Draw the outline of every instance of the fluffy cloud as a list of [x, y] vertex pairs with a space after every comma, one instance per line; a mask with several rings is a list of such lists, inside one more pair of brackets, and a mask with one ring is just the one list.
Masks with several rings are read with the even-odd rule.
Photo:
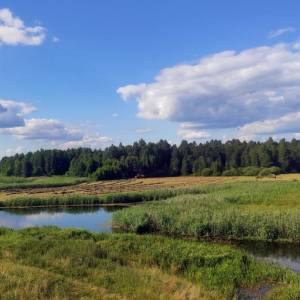
[[59, 147], [63, 149], [77, 148], [82, 147], [86, 147], [94, 149], [101, 148], [109, 145], [113, 143], [113, 139], [109, 137], [97, 135], [84, 135], [80, 140], [74, 141], [69, 141], [62, 144]]
[[177, 132], [179, 136], [183, 139], [188, 140], [206, 139], [210, 138], [210, 134], [205, 131], [201, 130], [202, 124], [187, 122], [181, 124]]
[[59, 140], [68, 141], [77, 141], [83, 139], [83, 134], [79, 131], [75, 129], [70, 128], [66, 126], [61, 122], [57, 120], [51, 119], [30, 119], [25, 121], [24, 126], [19, 126], [19, 127], [0, 129], [2, 134], [12, 135], [23, 139], [36, 140], [46, 140], [50, 141], [54, 140], [55, 141]]
[[10, 100], [0, 100], [0, 128], [6, 128], [20, 126], [24, 126], [24, 117], [29, 114], [36, 110], [35, 107], [32, 106], [28, 104], [22, 102], [18, 102]]
[[18, 17], [13, 15], [13, 13], [9, 9], [5, 8], [0, 10], [0, 44], [13, 45], [13, 46], [21, 44], [26, 45], [30, 45], [34, 46], [42, 44], [44, 40], [46, 35], [46, 29], [40, 26], [29, 27], [25, 26], [24, 22]]
[[270, 38], [274, 38], [290, 32], [294, 32], [295, 30], [295, 28], [291, 27], [284, 27], [286, 28], [281, 28], [277, 30], [272, 31], [270, 32], [268, 37]]
[[267, 135], [276, 133], [293, 133], [298, 131], [300, 127], [300, 110], [299, 112], [289, 113], [279, 118], [275, 119], [268, 119], [263, 121], [259, 121], [244, 125], [240, 130], [241, 135], [246, 136]]
[[117, 91], [124, 100], [135, 98], [138, 104], [138, 116], [147, 119], [164, 119], [181, 123], [197, 124], [198, 131], [189, 130], [190, 136], [185, 128], [178, 129], [181, 136], [200, 137], [205, 136], [204, 129], [221, 129], [241, 127], [251, 123], [280, 118], [290, 113], [300, 111], [300, 50], [299, 43], [285, 44], [281, 43], [273, 46], [266, 46], [248, 49], [241, 52], [229, 51], [222, 52], [205, 57], [193, 64], [183, 64], [161, 70], [161, 71], [152, 83], [122, 86]]

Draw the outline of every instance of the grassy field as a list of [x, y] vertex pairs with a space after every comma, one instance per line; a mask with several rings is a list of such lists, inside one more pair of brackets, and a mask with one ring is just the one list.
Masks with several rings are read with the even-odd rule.
[[[116, 180], [92, 182], [87, 182], [74, 185], [75, 180], [80, 180], [82, 179], [62, 176], [55, 176], [57, 177], [33, 178], [24, 178], [2, 177], [2, 183], [11, 182], [11, 186], [5, 185], [1, 188], [0, 184], [0, 200], [8, 200], [16, 198], [14, 197], [35, 198], [65, 197], [82, 196], [96, 196], [115, 193], [140, 192], [148, 190], [169, 188], [188, 187], [205, 184], [221, 182], [232, 180], [239, 180], [239, 178], [203, 177], [196, 177], [192, 176], [188, 177], [147, 178], [143, 179]], [[49, 180], [55, 181], [56, 185], [34, 186], [32, 180], [37, 181], [41, 180], [43, 182], [49, 184]], [[13, 186], [14, 180], [20, 182]], [[25, 182], [29, 183], [24, 188]]]
[[1, 299], [147, 299], [231, 299], [239, 295], [255, 293], [262, 287], [269, 293], [265, 296], [269, 299], [297, 299], [300, 291], [300, 277], [289, 271], [257, 261], [245, 253], [229, 246], [177, 240], [155, 236], [142, 236], [127, 234], [94, 234], [80, 230], [62, 230], [54, 228], [33, 229], [15, 231], [2, 229], [0, 236], [0, 291]]
[[[62, 176], [56, 176], [54, 177], [27, 178], [4, 177], [0, 177], [0, 201], [9, 200], [17, 198], [32, 198], [47, 199], [54, 197], [64, 198], [78, 196], [99, 196], [109, 194], [135, 192], [140, 192], [157, 189], [181, 188], [213, 184], [230, 183], [247, 181], [257, 181], [255, 177], [212, 177], [190, 176], [173, 177], [151, 178], [120, 180], [103, 181], [95, 182], [87, 182], [76, 184], [79, 181], [84, 181], [88, 179], [84, 179]], [[285, 181], [300, 180], [300, 174], [279, 175], [275, 181]], [[258, 181], [274, 181], [274, 179], [265, 178]], [[3, 185], [1, 186], [1, 181]]]
[[11, 190], [20, 189], [30, 189], [39, 188], [58, 187], [74, 185], [88, 181], [87, 178], [83, 178], [64, 176], [41, 177], [31, 177], [27, 178], [21, 177], [12, 177], [0, 176], [0, 191], [6, 191], [9, 193], [14, 191]]
[[253, 182], [245, 182], [227, 183], [202, 186], [202, 193], [191, 195], [185, 194], [162, 201], [153, 203], [149, 203], [122, 210], [114, 213], [114, 221], [122, 230], [141, 233], [153, 232], [171, 236], [201, 238], [244, 239], [273, 240], [283, 240], [295, 242], [300, 242], [300, 181]]
[[[68, 186], [73, 179], [67, 178], [66, 186], [56, 187], [23, 187], [3, 189], [4, 197], [0, 196], [0, 207], [70, 205], [90, 205], [128, 203], [139, 203], [141, 204], [115, 212], [113, 216], [114, 223], [119, 229], [131, 233], [96, 234], [81, 230], [49, 228], [18, 230], [0, 229], [0, 299], [126, 299], [172, 299], [176, 300], [221, 299], [247, 299], [263, 297], [265, 299], [299, 299], [300, 291], [300, 276], [292, 272], [271, 264], [257, 260], [245, 252], [229, 245], [213, 243], [211, 239], [253, 239], [262, 240], [300, 242], [300, 175], [281, 175], [276, 179], [258, 179], [250, 177], [188, 177], [139, 179], [98, 182], [88, 182]], [[209, 242], [191, 240], [209, 238]], [[59, 183], [62, 177], [51, 179]], [[161, 234], [153, 236], [144, 233]]]

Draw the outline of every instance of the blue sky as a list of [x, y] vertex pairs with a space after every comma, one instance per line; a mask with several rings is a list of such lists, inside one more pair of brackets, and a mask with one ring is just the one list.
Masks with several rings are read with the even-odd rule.
[[[0, 155], [24, 151], [53, 147], [62, 148], [84, 146], [103, 147], [111, 143], [130, 143], [141, 138], [152, 142], [163, 138], [176, 143], [183, 138], [199, 142], [214, 138], [264, 139], [268, 136], [293, 138], [299, 137], [300, 127], [300, 69], [299, 36], [300, 22], [299, 15], [300, 1], [210, 1], [172, 0], [158, 1], [132, 0], [90, 1], [56, 0], [32, 1], [3, 0], [0, 6]], [[229, 49], [236, 52], [223, 52]]]

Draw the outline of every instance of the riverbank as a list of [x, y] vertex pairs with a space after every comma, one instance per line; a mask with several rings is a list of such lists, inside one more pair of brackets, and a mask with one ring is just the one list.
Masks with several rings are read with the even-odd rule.
[[266, 292], [269, 299], [295, 299], [300, 292], [300, 277], [291, 272], [272, 265], [257, 261], [245, 252], [236, 249], [230, 246], [186, 241], [155, 236], [141, 236], [130, 234], [95, 234], [83, 230], [48, 228], [22, 230], [0, 229], [0, 236], [0, 294], [6, 299], [13, 296], [18, 298], [27, 299], [37, 298], [44, 299], [70, 298], [75, 299], [85, 298], [103, 299], [230, 299], [238, 295], [245, 294], [267, 287]]

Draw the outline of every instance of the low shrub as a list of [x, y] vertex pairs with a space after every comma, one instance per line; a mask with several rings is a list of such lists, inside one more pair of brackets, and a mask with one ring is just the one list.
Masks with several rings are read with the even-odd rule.
[[252, 166], [243, 168], [242, 169], [241, 171], [242, 175], [247, 176], [257, 176], [261, 170], [261, 168]]
[[212, 176], [213, 174], [213, 170], [210, 168], [205, 168], [201, 171], [201, 175], [204, 176]]
[[231, 169], [223, 171], [222, 176], [239, 176], [240, 174], [238, 169], [234, 168]]

